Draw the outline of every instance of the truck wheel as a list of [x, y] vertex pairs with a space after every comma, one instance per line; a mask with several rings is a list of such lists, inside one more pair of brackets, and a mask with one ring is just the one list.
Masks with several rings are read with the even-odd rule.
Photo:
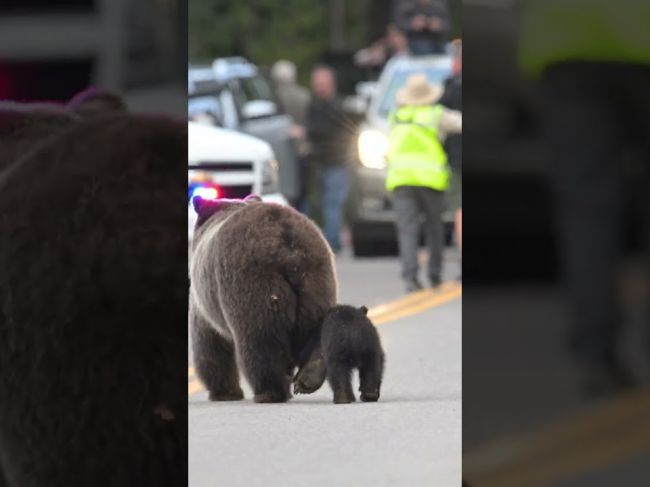
[[353, 249], [353, 255], [356, 257], [367, 257], [372, 256], [376, 253], [373, 242], [369, 240], [363, 240], [358, 238], [353, 235], [353, 239], [352, 243]]
[[387, 233], [381, 233], [369, 231], [368, 227], [361, 225], [353, 225], [351, 229], [353, 253], [354, 257], [387, 256], [394, 256], [398, 254], [397, 241], [394, 235]]

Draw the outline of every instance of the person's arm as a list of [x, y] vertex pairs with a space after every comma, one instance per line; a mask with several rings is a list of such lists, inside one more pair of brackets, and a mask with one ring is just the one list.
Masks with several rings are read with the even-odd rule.
[[462, 112], [445, 108], [444, 107], [438, 122], [438, 130], [440, 138], [443, 139], [449, 134], [462, 133]]

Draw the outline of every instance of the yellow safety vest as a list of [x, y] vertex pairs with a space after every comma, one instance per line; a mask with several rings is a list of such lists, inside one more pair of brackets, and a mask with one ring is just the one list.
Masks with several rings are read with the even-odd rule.
[[440, 191], [446, 190], [449, 185], [450, 173], [446, 154], [438, 137], [438, 122], [444, 109], [441, 105], [405, 106], [392, 113], [389, 118], [391, 129], [389, 136], [387, 159], [388, 167], [386, 182], [386, 188], [391, 191], [400, 186], [416, 186], [427, 187]]
[[524, 73], [532, 77], [538, 77], [549, 65], [569, 61], [622, 62], [636, 64], [650, 64], [650, 30], [647, 25], [650, 14], [650, 3], [646, 0], [526, 0], [519, 54], [519, 63]]

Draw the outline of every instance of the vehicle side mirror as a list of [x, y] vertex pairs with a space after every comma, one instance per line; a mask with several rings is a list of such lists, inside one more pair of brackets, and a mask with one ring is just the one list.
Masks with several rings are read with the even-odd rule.
[[242, 116], [247, 119], [257, 118], [274, 115], [278, 113], [278, 107], [274, 102], [266, 100], [253, 100], [245, 103], [242, 108]]
[[375, 96], [378, 90], [378, 82], [361, 82], [356, 85], [355, 90], [358, 96], [365, 98], [369, 101]]

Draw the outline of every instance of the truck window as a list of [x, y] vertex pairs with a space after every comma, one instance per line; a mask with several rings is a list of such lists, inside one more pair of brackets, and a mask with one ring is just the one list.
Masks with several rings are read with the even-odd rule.
[[241, 78], [237, 80], [237, 89], [235, 93], [237, 103], [242, 119], [247, 120], [261, 118], [278, 115], [280, 112], [271, 88], [267, 80], [261, 76], [246, 78]]

